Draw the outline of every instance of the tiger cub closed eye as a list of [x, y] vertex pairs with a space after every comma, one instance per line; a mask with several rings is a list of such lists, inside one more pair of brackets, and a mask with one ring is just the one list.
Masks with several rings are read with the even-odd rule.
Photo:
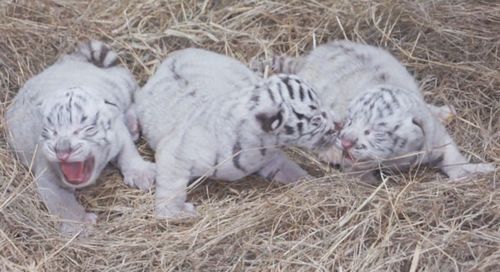
[[95, 224], [97, 216], [93, 213], [89, 213], [79, 204], [74, 195], [74, 190], [88, 186], [94, 183], [107, 163], [115, 160], [122, 173], [126, 184], [145, 190], [152, 185], [155, 175], [154, 164], [144, 161], [139, 155], [133, 142], [131, 133], [137, 136], [137, 122], [132, 106], [132, 94], [138, 87], [133, 77], [127, 69], [118, 65], [118, 57], [107, 45], [97, 41], [83, 43], [75, 53], [63, 56], [60, 60], [25, 83], [16, 96], [6, 114], [6, 121], [8, 129], [8, 142], [25, 165], [31, 166], [35, 176], [38, 190], [50, 213], [60, 216], [63, 221], [59, 230], [64, 234], [72, 235], [82, 231], [83, 235], [88, 234], [88, 225]]
[[272, 180], [286, 183], [294, 182], [309, 175], [294, 162], [288, 159], [279, 147], [293, 145], [311, 149], [324, 149], [333, 145], [335, 138], [331, 117], [326, 113], [313, 89], [297, 76], [276, 75], [264, 81], [241, 63], [228, 57], [200, 49], [185, 49], [170, 54], [143, 88], [136, 95], [137, 110], [143, 133], [149, 144], [156, 152], [155, 156], [158, 167], [156, 182], [156, 216], [162, 218], [173, 218], [196, 215], [194, 206], [186, 201], [186, 193], [188, 182], [193, 178], [203, 176], [226, 180], [236, 180], [252, 174], [256, 174]]
[[[377, 168], [381, 164], [386, 167], [401, 168], [422, 163], [431, 164], [439, 168], [453, 180], [477, 174], [490, 172], [495, 169], [491, 163], [469, 163], [459, 150], [441, 122], [447, 119], [454, 110], [446, 106], [438, 107], [425, 103], [421, 91], [413, 78], [399, 61], [386, 51], [380, 48], [347, 41], [335, 41], [317, 47], [308, 54], [298, 58], [276, 57], [270, 62], [254, 61], [254, 69], [262, 71], [267, 64], [276, 72], [287, 72], [294, 73], [311, 83], [324, 103], [329, 107], [338, 123], [343, 125], [336, 144], [337, 148], [332, 148], [322, 152], [322, 156], [326, 161], [336, 164], [343, 164], [345, 168], [353, 171]], [[368, 181], [373, 181], [373, 176], [369, 173], [363, 177]]]

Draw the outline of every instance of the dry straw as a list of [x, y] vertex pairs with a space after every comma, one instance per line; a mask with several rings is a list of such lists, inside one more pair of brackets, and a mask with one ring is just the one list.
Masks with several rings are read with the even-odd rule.
[[[335, 170], [327, 171], [311, 157], [298, 152], [294, 153], [319, 179], [294, 186], [282, 186], [251, 177], [238, 183], [204, 182], [190, 193], [190, 199], [197, 204], [201, 216], [194, 220], [174, 223], [154, 219], [152, 215], [153, 193], [144, 193], [124, 186], [116, 169], [105, 170], [100, 184], [80, 193], [79, 198], [89, 210], [98, 213], [99, 219], [93, 235], [86, 239], [72, 239], [59, 236], [55, 227], [56, 218], [49, 215], [38, 197], [33, 180], [27, 169], [14, 160], [2, 136], [0, 145], [0, 271], [243, 271], [500, 271], [500, 195], [495, 174], [458, 183], [448, 183], [445, 177], [431, 169], [419, 168], [406, 173], [390, 173], [377, 188], [344, 177]], [[247, 1], [213, 0], [158, 1], [2, 0], [0, 6], [0, 109], [2, 114], [19, 88], [26, 80], [54, 62], [57, 56], [72, 49], [78, 41], [92, 38], [106, 41], [119, 52], [124, 62], [143, 83], [165, 56], [174, 50], [191, 46], [206, 48], [229, 55], [246, 62], [256, 55], [285, 54], [296, 55], [328, 40], [344, 38], [383, 46], [398, 56], [417, 77], [429, 102], [450, 104], [456, 107], [459, 116], [447, 126], [464, 153], [474, 161], [500, 162], [500, 2], [491, 0], [419, 0], [337, 0]], [[151, 152], [143, 142], [140, 147], [142, 153], [151, 159]]]

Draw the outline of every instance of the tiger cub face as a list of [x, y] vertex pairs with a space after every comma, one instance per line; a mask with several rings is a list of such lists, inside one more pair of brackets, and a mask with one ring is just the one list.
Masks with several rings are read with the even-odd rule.
[[53, 169], [60, 175], [61, 179], [66, 186], [74, 188], [81, 188], [95, 182], [101, 171], [115, 154], [117, 148], [113, 145], [118, 142], [117, 135], [113, 134], [114, 115], [110, 109], [111, 105], [107, 104], [104, 100], [96, 98], [90, 95], [82, 88], [72, 88], [53, 99], [47, 100], [46, 104], [42, 105], [42, 110], [44, 115], [42, 132], [40, 138], [43, 153]]
[[411, 111], [417, 107], [417, 101], [404, 91], [387, 87], [378, 87], [365, 93], [351, 102], [348, 111], [348, 116], [336, 142], [336, 146], [344, 151], [344, 158], [349, 163], [364, 163], [368, 166], [370, 160], [374, 165], [383, 160], [396, 159], [409, 159], [408, 154], [422, 150], [425, 142], [425, 135], [422, 125]]
[[255, 116], [265, 131], [274, 133], [281, 142], [285, 144], [299, 146], [310, 150], [317, 151], [330, 147], [335, 143], [335, 139], [338, 132], [335, 128], [331, 115], [322, 105], [316, 93], [311, 86], [302, 79], [296, 76], [280, 74], [269, 77], [264, 84], [270, 99], [266, 99], [267, 102], [278, 106], [269, 105], [269, 108], [278, 109], [271, 114], [267, 113], [260, 113]]

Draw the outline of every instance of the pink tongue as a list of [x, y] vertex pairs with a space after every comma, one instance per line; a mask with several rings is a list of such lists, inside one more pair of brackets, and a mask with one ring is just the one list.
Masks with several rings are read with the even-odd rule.
[[81, 162], [60, 162], [60, 166], [63, 173], [68, 182], [73, 183], [81, 183], [85, 181], [84, 167], [84, 163], [83, 161]]

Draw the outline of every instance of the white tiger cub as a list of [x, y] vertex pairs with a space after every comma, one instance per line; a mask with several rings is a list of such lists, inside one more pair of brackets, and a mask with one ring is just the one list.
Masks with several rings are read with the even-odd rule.
[[265, 81], [258, 77], [249, 69], [237, 60], [201, 49], [184, 49], [170, 54], [147, 83], [142, 90], [136, 93], [136, 107], [143, 134], [150, 145], [156, 152], [155, 156], [158, 167], [156, 182], [156, 216], [160, 218], [174, 218], [196, 216], [195, 207], [186, 201], [186, 191], [188, 183], [193, 178], [203, 176], [226, 180], [236, 180], [252, 174], [257, 174], [266, 178], [286, 183], [295, 181], [308, 176], [307, 172], [286, 157], [279, 147], [295, 145], [311, 149], [322, 149], [334, 145], [335, 133], [331, 119], [324, 110], [315, 92], [303, 81], [295, 76], [280, 75], [271, 77]]
[[[439, 168], [453, 180], [481, 173], [487, 173], [494, 170], [494, 166], [488, 163], [470, 164], [461, 153], [444, 127], [438, 119], [446, 119], [453, 110], [445, 106], [438, 107], [425, 103], [421, 92], [414, 79], [400, 62], [388, 52], [380, 48], [347, 41], [334, 41], [318, 47], [305, 56], [297, 58], [276, 57], [270, 62], [272, 70], [280, 73], [285, 72], [294, 73], [308, 81], [313, 86], [324, 103], [328, 106], [339, 125], [343, 126], [336, 143], [337, 149], [333, 148], [323, 152], [321, 157], [327, 161], [336, 164], [342, 164], [353, 171], [377, 168], [381, 164], [386, 167], [401, 168], [422, 163], [430, 164]], [[262, 70], [266, 62], [254, 62], [253, 66], [258, 70]], [[362, 178], [373, 183], [374, 175], [369, 173]]]
[[74, 190], [93, 184], [109, 161], [115, 160], [123, 175], [126, 184], [145, 190], [152, 186], [156, 172], [154, 164], [143, 160], [138, 153], [126, 123], [130, 124], [131, 133], [138, 134], [134, 113], [131, 109], [133, 93], [138, 87], [131, 73], [125, 68], [119, 65], [118, 56], [107, 45], [97, 41], [91, 41], [83, 44], [75, 53], [64, 56], [54, 64], [26, 82], [14, 99], [5, 116], [8, 129], [7, 138], [10, 145], [24, 164], [32, 167], [36, 180], [38, 190], [50, 213], [60, 216], [63, 220], [60, 229], [62, 233], [71, 235], [82, 231], [85, 236], [89, 229], [82, 223], [95, 224], [97, 216], [93, 213], [87, 213], [74, 197]]

